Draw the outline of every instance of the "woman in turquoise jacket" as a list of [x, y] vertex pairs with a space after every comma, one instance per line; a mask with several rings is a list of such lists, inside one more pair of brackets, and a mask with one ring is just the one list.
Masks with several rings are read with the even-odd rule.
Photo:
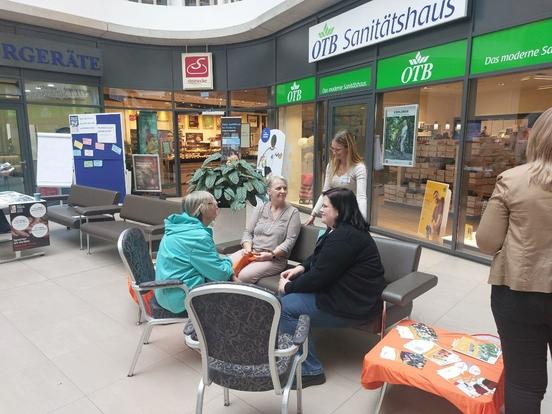
[[[207, 226], [218, 216], [218, 206], [216, 200], [210, 193], [203, 191], [196, 191], [188, 195], [184, 202], [184, 212], [180, 214], [174, 214], [165, 219], [165, 234], [160, 244], [156, 266], [156, 280], [178, 279], [183, 281], [189, 289], [211, 281], [228, 281], [232, 276], [233, 272], [231, 259], [218, 254], [213, 240], [212, 229]], [[176, 314], [180, 313], [185, 311], [185, 295], [182, 289], [163, 289], [155, 291], [156, 299], [160, 306]]]

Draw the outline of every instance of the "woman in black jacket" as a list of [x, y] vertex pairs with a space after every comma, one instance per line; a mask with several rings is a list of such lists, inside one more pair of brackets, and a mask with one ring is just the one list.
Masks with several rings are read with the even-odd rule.
[[[369, 226], [363, 218], [353, 192], [344, 188], [334, 188], [323, 193], [323, 205], [321, 211], [322, 222], [328, 226], [326, 232], [319, 238], [313, 254], [303, 264], [282, 273], [279, 285], [279, 292], [285, 294], [282, 298], [282, 312], [280, 320], [280, 330], [285, 333], [293, 334], [300, 314], [309, 314], [313, 327], [347, 327], [358, 325], [359, 321], [365, 321], [381, 313], [381, 294], [385, 287], [384, 271], [376, 244], [368, 232]], [[303, 377], [303, 387], [325, 383], [325, 378], [322, 366], [315, 353], [313, 340], [309, 340], [309, 354], [302, 367]]]

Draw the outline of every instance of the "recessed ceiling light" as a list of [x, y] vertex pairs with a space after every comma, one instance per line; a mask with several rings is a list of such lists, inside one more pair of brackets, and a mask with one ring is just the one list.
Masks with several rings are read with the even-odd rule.
[[50, 87], [55, 87], [55, 84], [51, 83], [48, 83], [47, 86]]
[[32, 91], [29, 89], [25, 89], [26, 94], [27, 93], [30, 93]]
[[36, 86], [35, 89], [37, 90], [41, 90], [42, 88], [43, 87]]
[[503, 86], [506, 84], [503, 82], [498, 82], [497, 85], [499, 86]]

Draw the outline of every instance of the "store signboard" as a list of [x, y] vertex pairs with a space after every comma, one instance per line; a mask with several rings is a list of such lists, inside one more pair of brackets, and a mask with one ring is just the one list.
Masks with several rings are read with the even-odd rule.
[[182, 65], [183, 87], [184, 90], [212, 90], [213, 88], [212, 53], [182, 53]]
[[299, 80], [295, 80], [295, 81], [277, 85], [276, 88], [276, 105], [286, 105], [315, 100], [315, 77], [309, 77]]
[[475, 37], [473, 41], [470, 74], [479, 74], [517, 68], [532, 65], [552, 63], [552, 19], [549, 19]]
[[388, 88], [413, 85], [464, 76], [466, 63], [467, 45], [467, 40], [462, 40], [430, 48], [419, 50], [385, 59], [379, 60], [377, 68], [377, 89], [384, 89]]
[[42, 38], [13, 35], [6, 33], [0, 33], [0, 66], [8, 66], [40, 70], [98, 76], [102, 76], [103, 70], [102, 55], [100, 49], [88, 47], [76, 44], [71, 44], [55, 42]]
[[309, 28], [309, 63], [332, 57], [358, 49], [456, 20], [467, 16], [468, 0], [396, 0], [392, 1], [384, 0], [373, 0]]
[[351, 92], [360, 89], [365, 89], [370, 87], [372, 83], [372, 71], [370, 66], [362, 68], [324, 77], [320, 78], [319, 85], [319, 96]]

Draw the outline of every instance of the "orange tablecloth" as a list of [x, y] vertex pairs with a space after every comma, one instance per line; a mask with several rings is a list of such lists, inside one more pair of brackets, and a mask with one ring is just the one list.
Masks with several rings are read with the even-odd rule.
[[[408, 351], [402, 346], [410, 340], [401, 338], [396, 329], [392, 329], [365, 357], [361, 379], [362, 385], [368, 389], [376, 389], [382, 386], [384, 382], [395, 384], [402, 384], [412, 386], [445, 398], [466, 414], [498, 414], [503, 403], [504, 395], [503, 361], [501, 356], [494, 365], [486, 363], [462, 354], [457, 353], [460, 358], [469, 365], [477, 365], [481, 371], [481, 376], [498, 383], [495, 393], [491, 395], [483, 395], [476, 398], [472, 398], [465, 394], [452, 383], [446, 380], [437, 374], [437, 370], [444, 368], [428, 360], [422, 370], [402, 363], [399, 355], [401, 351]], [[438, 328], [433, 328], [438, 336], [438, 343], [441, 347], [451, 350], [453, 340], [466, 334], [454, 333]], [[394, 347], [396, 351], [396, 357], [394, 361], [381, 358], [380, 353], [384, 346]], [[410, 326], [415, 321], [403, 321], [399, 325]]]

